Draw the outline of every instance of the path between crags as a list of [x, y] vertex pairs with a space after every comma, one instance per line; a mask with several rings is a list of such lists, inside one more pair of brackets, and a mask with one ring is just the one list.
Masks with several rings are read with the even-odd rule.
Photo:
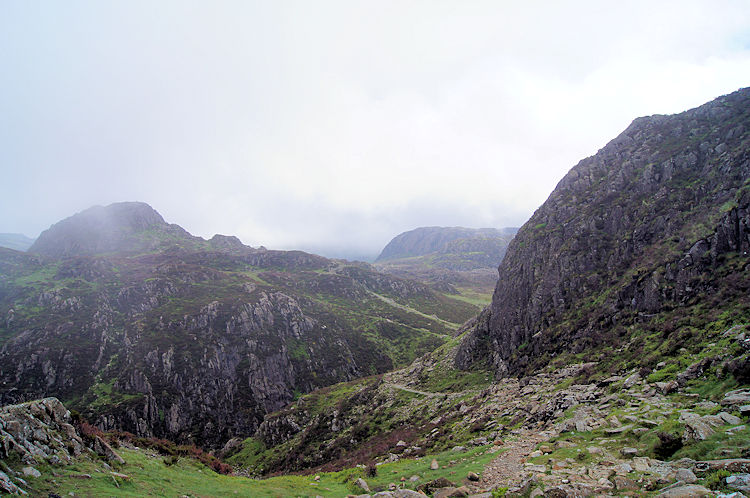
[[517, 485], [528, 476], [528, 471], [524, 471], [524, 464], [530, 453], [534, 451], [537, 445], [549, 439], [547, 435], [527, 430], [523, 430], [504, 441], [502, 452], [486, 466], [477, 485], [480, 489], [492, 489], [496, 487], [511, 487]]

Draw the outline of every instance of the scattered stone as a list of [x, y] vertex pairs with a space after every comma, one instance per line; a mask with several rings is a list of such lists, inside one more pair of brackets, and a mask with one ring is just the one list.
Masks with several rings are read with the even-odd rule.
[[738, 417], [730, 414], [726, 412], [721, 412], [717, 414], [726, 424], [731, 425], [737, 425], [742, 424], [742, 420]]
[[625, 379], [622, 386], [623, 389], [628, 389], [634, 386], [641, 380], [641, 375], [637, 372], [636, 372]]
[[420, 476], [416, 475], [412, 475], [409, 479], [410, 482], [416, 482], [420, 480]]
[[676, 381], [672, 380], [667, 382], [656, 382], [655, 384], [658, 390], [663, 394], [669, 394], [677, 391], [680, 385]]
[[105, 457], [108, 461], [112, 462], [116, 462], [120, 464], [124, 464], [125, 460], [117, 453], [116, 453], [112, 447], [99, 436], [95, 436], [95, 440], [93, 446], [94, 451], [100, 455]]
[[603, 454], [603, 450], [599, 447], [595, 446], [590, 446], [586, 448], [587, 452], [593, 455], [601, 455]]
[[90, 479], [93, 477], [89, 474], [70, 474], [69, 477], [70, 477], [78, 479]]
[[29, 466], [22, 468], [22, 472], [25, 476], [29, 477], [33, 477], [37, 478], [41, 476], [41, 474], [38, 470], [33, 467]]
[[125, 480], [129, 480], [130, 478], [130, 476], [121, 473], [115, 472], [110, 472], [111, 475], [118, 478]]
[[730, 488], [739, 490], [743, 492], [750, 492], [750, 474], [746, 473], [741, 474], [737, 474], [729, 476], [725, 479], [726, 485]]
[[737, 406], [746, 405], [750, 404], [750, 389], [740, 389], [738, 390], [730, 391], [725, 394], [723, 400], [721, 401], [721, 405], [728, 406]]
[[651, 467], [650, 463], [650, 459], [646, 457], [634, 457], [632, 465], [635, 471], [641, 472], [645, 472], [649, 471]]
[[449, 487], [436, 490], [433, 494], [433, 498], [457, 498], [468, 497], [470, 492], [469, 492], [468, 488], [464, 487], [457, 488], [453, 487]]
[[319, 475], [315, 475], [313, 479], [317, 482], [318, 481], [320, 481], [320, 477]]
[[616, 474], [621, 475], [625, 475], [633, 471], [633, 469], [631, 465], [627, 463], [623, 463], [616, 465], [614, 469]]
[[477, 473], [473, 472], [468, 472], [467, 477], [467, 479], [471, 481], [475, 481], [475, 482], [480, 480], [480, 476]]
[[399, 440], [396, 444], [397, 447], [407, 446], [407, 443], [402, 440]]
[[[424, 498], [425, 495], [412, 490], [406, 489], [398, 489], [387, 493], [383, 498]], [[378, 497], [379, 493], [375, 495], [374, 494], [373, 498]]]
[[534, 473], [544, 473], [548, 470], [547, 469], [546, 465], [540, 465], [536, 464], [526, 463], [523, 468], [527, 471]]
[[750, 459], [722, 459], [720, 460], [714, 460], [694, 462], [692, 466], [696, 472], [703, 472], [719, 470], [726, 470], [732, 473], [750, 473]]
[[682, 412], [678, 420], [683, 423], [685, 428], [683, 435], [683, 441], [686, 442], [693, 440], [700, 441], [704, 440], [713, 434], [714, 434], [714, 430], [710, 427], [709, 423], [697, 414], [690, 412]]
[[430, 469], [433, 470], [438, 470], [439, 468], [439, 464], [437, 460], [435, 459], [433, 459], [430, 465]]
[[452, 451], [457, 452], [463, 452], [467, 449], [463, 446], [456, 446], [452, 448]]
[[614, 485], [615, 489], [619, 491], [626, 490], [634, 490], [638, 489], [638, 485], [633, 480], [623, 476], [616, 475], [610, 480]]
[[620, 451], [621, 454], [626, 457], [632, 457], [636, 455], [637, 455], [639, 450], [637, 448], [629, 447], [623, 447]]
[[631, 429], [633, 426], [632, 424], [628, 424], [620, 427], [611, 428], [607, 428], [606, 427], [605, 432], [609, 434], [616, 434], [625, 432]]
[[656, 496], [660, 496], [668, 498], [689, 498], [699, 496], [712, 496], [712, 491], [702, 486], [693, 484], [692, 485], [680, 483], [680, 485], [663, 490]]
[[368, 484], [367, 483], [364, 479], [360, 478], [358, 478], [355, 483], [356, 485], [364, 491], [368, 493], [371, 491]]
[[439, 489], [444, 488], [453, 488], [456, 486], [452, 482], [445, 478], [439, 478], [420, 485], [416, 488], [417, 491], [421, 491], [427, 494], [429, 494]]
[[544, 454], [541, 451], [537, 450], [528, 455], [530, 456], [528, 457], [532, 458], [540, 457]]
[[689, 469], [681, 468], [677, 470], [676, 477], [678, 480], [682, 481], [687, 484], [693, 484], [697, 482], [697, 478], [693, 472]]

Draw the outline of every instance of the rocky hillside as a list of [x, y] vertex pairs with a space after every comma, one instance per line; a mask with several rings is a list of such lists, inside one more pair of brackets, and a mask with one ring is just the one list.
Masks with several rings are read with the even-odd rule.
[[12, 249], [20, 251], [26, 251], [33, 244], [34, 240], [22, 234], [10, 233], [0, 233], [0, 247]]
[[54, 395], [104, 430], [121, 429], [142, 436], [157, 436], [218, 446], [233, 436], [252, 434], [266, 413], [280, 408], [300, 394], [340, 381], [385, 372], [443, 344], [457, 326], [476, 312], [477, 307], [434, 293], [424, 285], [379, 273], [365, 263], [346, 263], [300, 252], [270, 251], [243, 246], [235, 237], [216, 236], [207, 242], [165, 222], [146, 204], [128, 203], [90, 209], [57, 224], [43, 234], [28, 253], [0, 249], [0, 403], [10, 403]]
[[[337, 470], [354, 462], [386, 469], [412, 466], [421, 470], [401, 485], [412, 489], [465, 488], [451, 493], [493, 492], [518, 496], [662, 495], [667, 496], [713, 496], [719, 492], [750, 491], [750, 375], [750, 256], [750, 90], [743, 90], [683, 114], [637, 119], [622, 135], [573, 169], [510, 244], [491, 305], [459, 331], [459, 336], [401, 370], [315, 391], [280, 411], [267, 416], [254, 437], [225, 447], [229, 461], [252, 475], [299, 470]], [[424, 482], [431, 471], [453, 469], [444, 482]], [[468, 463], [482, 468], [466, 473]]]
[[[487, 363], [498, 376], [526, 374], [550, 363], [578, 356], [607, 363], [612, 370], [637, 366], [654, 370], [665, 357], [679, 357], [683, 347], [694, 353], [706, 344], [707, 324], [722, 319], [724, 325], [750, 322], [750, 280], [748, 273], [750, 242], [750, 89], [744, 89], [678, 115], [638, 118], [619, 136], [593, 156], [583, 160], [566, 175], [548, 199], [518, 232], [499, 268], [500, 275], [491, 305], [483, 314], [473, 332], [464, 340], [456, 360], [460, 368]], [[746, 382], [750, 367], [746, 354], [728, 367]]]
[[437, 290], [460, 296], [472, 302], [489, 302], [489, 296], [496, 283], [497, 277], [496, 267], [504, 257], [508, 244], [513, 237], [517, 229], [513, 228], [495, 229], [474, 229], [458, 227], [423, 227], [397, 235], [382, 251], [375, 264], [382, 271], [402, 277], [416, 279], [430, 284]]

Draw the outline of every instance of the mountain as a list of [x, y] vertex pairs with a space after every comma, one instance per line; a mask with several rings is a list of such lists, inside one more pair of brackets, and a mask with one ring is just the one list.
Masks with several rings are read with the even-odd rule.
[[0, 233], [0, 247], [12, 249], [20, 251], [25, 251], [33, 244], [34, 240], [22, 234], [10, 233]]
[[347, 263], [297, 251], [272, 251], [244, 246], [237, 238], [218, 235], [207, 241], [166, 222], [156, 211], [144, 203], [121, 203], [89, 209], [56, 224], [42, 234], [27, 253], [0, 248], [0, 400], [1, 404], [54, 395], [104, 430], [126, 430], [140, 436], [157, 436], [215, 446], [234, 436], [251, 434], [269, 411], [277, 410], [301, 394], [327, 385], [385, 371], [404, 364], [446, 342], [455, 329], [479, 310], [475, 306], [435, 293], [422, 284], [382, 274], [366, 263]]
[[[293, 472], [350, 472], [355, 464], [381, 469], [360, 475], [377, 480], [382, 473], [411, 470], [417, 478], [404, 484], [411, 489], [466, 486], [464, 492], [519, 496], [603, 496], [617, 495], [708, 496], [739, 490], [750, 467], [750, 199], [750, 89], [744, 89], [678, 115], [640, 118], [599, 152], [575, 166], [509, 244], [490, 306], [459, 330], [456, 337], [402, 369], [311, 392], [278, 412], [268, 414], [253, 437], [225, 446], [224, 458], [252, 476]], [[450, 471], [445, 481], [429, 480], [442, 468]]]
[[508, 244], [516, 232], [516, 228], [495, 229], [491, 228], [475, 229], [459, 227], [422, 227], [398, 235], [388, 243], [376, 260], [375, 266], [382, 271], [405, 278], [413, 278], [430, 284], [435, 290], [457, 296], [475, 304], [487, 304], [497, 280], [496, 267], [504, 257]]
[[[477, 229], [458, 227], [421, 227], [398, 235], [388, 243], [377, 258], [375, 262], [383, 262], [391, 260], [427, 255], [433, 253], [440, 253], [444, 254], [453, 252], [461, 246], [455, 244], [452, 251], [449, 245], [454, 242], [473, 239], [490, 240], [496, 239], [509, 240], [515, 233], [517, 229], [511, 228], [500, 229], [488, 228]], [[502, 257], [502, 249], [494, 249]]]
[[[315, 495], [438, 496], [738, 496], [749, 491], [750, 430], [750, 89], [744, 89], [682, 114], [640, 118], [595, 155], [577, 164], [509, 244], [491, 304], [430, 351], [391, 362], [402, 367], [385, 373], [374, 358], [370, 375], [294, 395], [295, 401], [238, 430], [224, 430], [220, 424], [240, 419], [221, 417], [216, 405], [243, 410], [256, 399], [245, 394], [245, 378], [251, 386], [269, 385], [287, 370], [270, 375], [253, 367], [288, 357], [287, 369], [298, 373], [302, 357], [331, 363], [307, 371], [313, 375], [339, 367], [335, 346], [318, 352], [313, 341], [295, 349], [289, 337], [337, 338], [339, 346], [353, 343], [343, 324], [361, 318], [385, 325], [411, 317], [429, 319], [428, 305], [439, 318], [423, 323], [450, 331], [449, 300], [414, 282], [384, 275], [363, 264], [353, 265], [305, 254], [244, 249], [225, 252], [175, 249], [137, 255], [84, 257], [55, 260], [10, 250], [0, 252], [0, 301], [6, 324], [0, 331], [0, 380], [11, 389], [25, 377], [55, 385], [65, 362], [51, 362], [51, 353], [70, 358], [105, 330], [115, 349], [93, 349], [75, 358], [102, 357], [99, 366], [85, 366], [63, 385], [84, 384], [85, 394], [68, 400], [95, 415], [105, 406], [133, 404], [137, 424], [192, 417], [192, 424], [175, 434], [186, 441], [238, 434], [212, 456], [188, 445], [124, 433], [99, 431], [52, 399], [0, 408], [1, 488], [22, 487], [41, 494], [72, 491], [78, 494], [180, 494]], [[328, 332], [316, 337], [289, 302], [270, 313], [285, 328], [239, 328], [239, 323], [256, 323], [266, 300], [253, 301], [255, 289], [262, 289], [272, 309], [271, 292], [294, 295], [303, 314], [320, 324], [325, 308], [337, 319], [325, 322]], [[80, 323], [64, 310], [82, 304], [69, 295], [94, 286], [100, 303], [96, 314]], [[202, 300], [222, 299], [201, 312], [181, 298], [171, 316], [162, 299], [185, 296], [186, 285], [209, 288]], [[129, 303], [140, 284], [179, 291], [133, 299], [131, 320], [121, 328], [126, 337], [118, 342], [116, 320], [128, 313], [113, 295]], [[367, 330], [370, 354], [411, 343], [393, 330]], [[237, 376], [222, 367], [238, 356], [235, 341], [244, 337], [256, 347]], [[70, 278], [73, 267], [88, 275], [106, 272], [133, 279], [128, 286], [111, 279]], [[107, 430], [118, 416], [105, 412], [96, 423]], [[12, 342], [32, 345], [17, 356], [7, 356]], [[232, 465], [235, 476], [220, 476], [211, 470], [229, 471], [217, 456]], [[49, 293], [57, 285], [67, 289], [57, 299]], [[234, 277], [235, 288], [212, 284]], [[227, 392], [242, 402], [231, 406]]]
[[147, 204], [140, 202], [124, 202], [110, 205], [106, 207], [96, 206], [90, 208], [57, 223], [42, 233], [28, 250], [29, 252], [55, 258], [111, 253], [123, 254], [148, 252], [166, 248], [171, 245], [198, 248], [205, 245], [205, 241], [198, 237], [194, 237], [179, 226], [166, 223], [160, 214]]
[[[744, 89], [678, 115], [639, 118], [595, 155], [581, 161], [563, 178], [547, 200], [515, 236], [499, 269], [499, 278], [490, 307], [483, 313], [475, 330], [463, 341], [456, 364], [465, 369], [477, 362], [489, 362], [496, 375], [522, 375], [564, 357], [586, 354], [587, 360], [609, 362], [613, 368], [636, 365], [652, 368], [682, 348], [697, 350], [707, 343], [705, 328], [722, 316], [725, 324], [750, 322], [750, 280], [747, 273], [750, 235], [750, 89]], [[749, 366], [745, 355], [740, 369]]]

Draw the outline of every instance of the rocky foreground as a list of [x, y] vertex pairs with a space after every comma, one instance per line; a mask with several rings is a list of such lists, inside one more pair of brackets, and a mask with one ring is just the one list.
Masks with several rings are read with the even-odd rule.
[[[419, 412], [432, 416], [424, 435], [408, 434], [385, 451], [374, 468], [381, 469], [375, 485], [364, 468], [349, 476], [348, 491], [359, 490], [360, 496], [399, 497], [431, 495], [435, 497], [512, 495], [517, 496], [610, 496], [637, 495], [684, 496], [750, 496], [750, 455], [746, 454], [749, 440], [750, 388], [736, 389], [712, 396], [718, 403], [691, 391], [704, 366], [697, 362], [668, 382], [650, 382], [637, 372], [588, 383], [581, 382], [594, 364], [584, 363], [520, 379], [504, 379], [486, 386], [447, 393], [426, 392], [418, 380], [441, 366], [439, 362], [426, 357], [407, 368], [384, 376], [374, 390], [366, 384], [374, 409], [388, 411], [395, 398], [407, 396], [410, 401], [393, 412], [393, 417], [414, 420]], [[145, 457], [163, 466], [160, 453], [122, 441], [118, 453], [95, 431], [83, 434], [81, 422], [74, 424], [70, 413], [55, 397], [0, 408], [0, 489], [11, 494], [33, 493], [38, 483], [70, 476], [74, 479], [92, 479], [92, 475], [72, 472], [83, 460], [96, 462], [95, 472], [111, 476], [115, 485], [131, 478], [121, 472], [145, 451]], [[677, 449], [711, 444], [710, 459], [672, 458]], [[311, 487], [335, 474], [316, 472], [306, 478], [311, 482], [288, 492], [295, 496], [310, 494]], [[320, 486], [314, 494], [339, 497], [348, 494]], [[300, 424], [298, 433], [306, 431], [305, 421], [287, 412], [285, 421]], [[339, 412], [333, 416], [344, 432], [349, 412]], [[479, 471], [465, 471], [467, 461], [487, 461]], [[681, 439], [671, 441], [662, 430], [671, 426]], [[411, 476], [397, 475], [398, 465], [409, 465]], [[232, 478], [246, 485], [274, 481], [257, 481], [243, 477]], [[384, 484], [389, 473], [393, 473], [393, 482]]]

